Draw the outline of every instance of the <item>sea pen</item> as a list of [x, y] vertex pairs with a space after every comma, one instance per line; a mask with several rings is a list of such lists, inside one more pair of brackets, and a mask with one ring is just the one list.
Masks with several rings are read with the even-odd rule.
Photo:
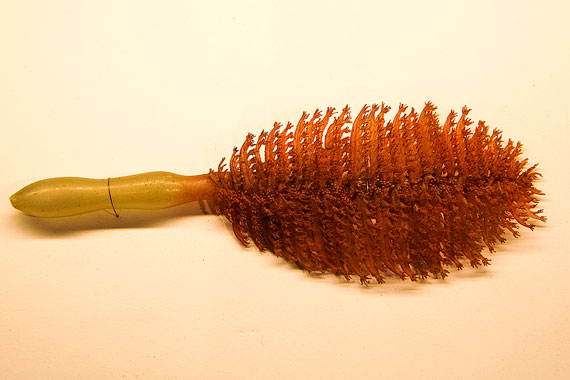
[[538, 196], [544, 194], [534, 186], [541, 173], [522, 156], [522, 144], [511, 140], [504, 142], [498, 129], [490, 129], [482, 120], [472, 129], [466, 106], [459, 115], [452, 111], [442, 124], [439, 120], [435, 106], [429, 101], [419, 113], [401, 104], [392, 120], [385, 119], [389, 107], [383, 104], [363, 107], [353, 121], [348, 106], [335, 116], [334, 108], [303, 114], [296, 125], [276, 123], [270, 131], [263, 131], [256, 137], [250, 133], [240, 149], [235, 148], [227, 164], [223, 158], [216, 171], [196, 176], [183, 176], [165, 172], [152, 172], [131, 176], [98, 180], [66, 177], [39, 181], [24, 188], [10, 198], [13, 206], [30, 215], [46, 217], [67, 216], [102, 209], [140, 208], [149, 209], [169, 207], [196, 200], [212, 200], [216, 212], [225, 216], [232, 224], [237, 239], [246, 246], [251, 241], [261, 250], [267, 250], [307, 271], [337, 274], [349, 279], [355, 274], [363, 284], [373, 278], [382, 284], [387, 273], [414, 280], [435, 276], [447, 277], [449, 265], [461, 269], [464, 261], [475, 267], [490, 263], [482, 253], [485, 247], [492, 253], [497, 242], [505, 242], [504, 233], [509, 232], [516, 237], [519, 225], [533, 229], [533, 221], [546, 221], [538, 205]]

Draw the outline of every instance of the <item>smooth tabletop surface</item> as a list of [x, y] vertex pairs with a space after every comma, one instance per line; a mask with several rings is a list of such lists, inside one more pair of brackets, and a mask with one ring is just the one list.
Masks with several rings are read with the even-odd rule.
[[[520, 379], [561, 379], [570, 377], [570, 284], [569, 211], [570, 48], [569, 4], [564, 1], [207, 1], [53, 1], [3, 2], [0, 6], [0, 241], [0, 378], [4, 380], [53, 379]], [[548, 222], [498, 247], [488, 268], [453, 270], [446, 280], [430, 279], [414, 283], [397, 279], [366, 287], [331, 276], [312, 276], [255, 247], [242, 247], [224, 218], [205, 213], [197, 203], [161, 211], [122, 211], [118, 219], [105, 210], [78, 217], [44, 220], [23, 216], [9, 206], [8, 197], [29, 182], [49, 177], [68, 176], [103, 178], [160, 170], [189, 175], [205, 173], [244, 141], [246, 135], [271, 128], [274, 122], [296, 122], [303, 111], [350, 105], [357, 111], [365, 104], [385, 102], [394, 109], [400, 102], [419, 109], [429, 100], [436, 104], [443, 119], [451, 109], [472, 108], [471, 118], [501, 129], [505, 138], [524, 142], [524, 156], [540, 167], [541, 204]]]

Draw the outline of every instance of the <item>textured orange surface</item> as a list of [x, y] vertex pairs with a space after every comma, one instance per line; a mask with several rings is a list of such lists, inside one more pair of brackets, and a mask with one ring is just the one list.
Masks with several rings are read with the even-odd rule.
[[496, 242], [504, 242], [505, 230], [518, 237], [518, 225], [533, 228], [532, 220], [546, 221], [537, 208], [539, 191], [533, 183], [540, 174], [521, 157], [522, 143], [502, 142], [501, 132], [480, 121], [475, 128], [470, 128], [469, 110], [464, 107], [460, 116], [452, 111], [441, 125], [434, 104], [427, 103], [420, 113], [401, 104], [392, 121], [384, 120], [389, 107], [382, 105], [364, 106], [352, 122], [348, 106], [335, 118], [333, 107], [324, 112], [318, 110], [311, 116], [304, 112], [295, 128], [290, 122], [283, 128], [278, 122], [270, 132], [262, 132], [257, 139], [250, 133], [240, 149], [235, 148], [227, 170], [223, 162], [211, 175], [217, 186], [215, 205], [232, 223], [237, 238], [246, 246], [249, 236], [260, 250], [267, 249], [308, 271], [331, 272], [348, 278], [356, 274], [364, 284], [373, 276], [381, 284], [386, 272], [415, 281], [432, 275], [444, 277], [448, 275], [447, 265], [454, 265], [461, 270], [465, 259], [474, 267], [490, 263], [481, 253], [485, 246], [493, 253]]

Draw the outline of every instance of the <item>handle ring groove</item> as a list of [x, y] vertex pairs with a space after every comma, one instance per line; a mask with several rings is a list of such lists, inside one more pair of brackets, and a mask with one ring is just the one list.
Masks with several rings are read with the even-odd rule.
[[111, 205], [111, 206], [116, 217], [117, 218], [119, 218], [119, 214], [117, 212], [112, 199], [110, 185], [110, 177], [108, 177], [107, 180], [107, 185], [109, 197]]

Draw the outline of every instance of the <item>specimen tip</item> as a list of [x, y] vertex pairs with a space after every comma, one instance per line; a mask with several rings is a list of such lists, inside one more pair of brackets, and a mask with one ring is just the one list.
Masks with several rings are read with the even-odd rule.
[[21, 211], [20, 207], [19, 206], [17, 193], [15, 193], [9, 197], [9, 201], [12, 207], [20, 211]]

